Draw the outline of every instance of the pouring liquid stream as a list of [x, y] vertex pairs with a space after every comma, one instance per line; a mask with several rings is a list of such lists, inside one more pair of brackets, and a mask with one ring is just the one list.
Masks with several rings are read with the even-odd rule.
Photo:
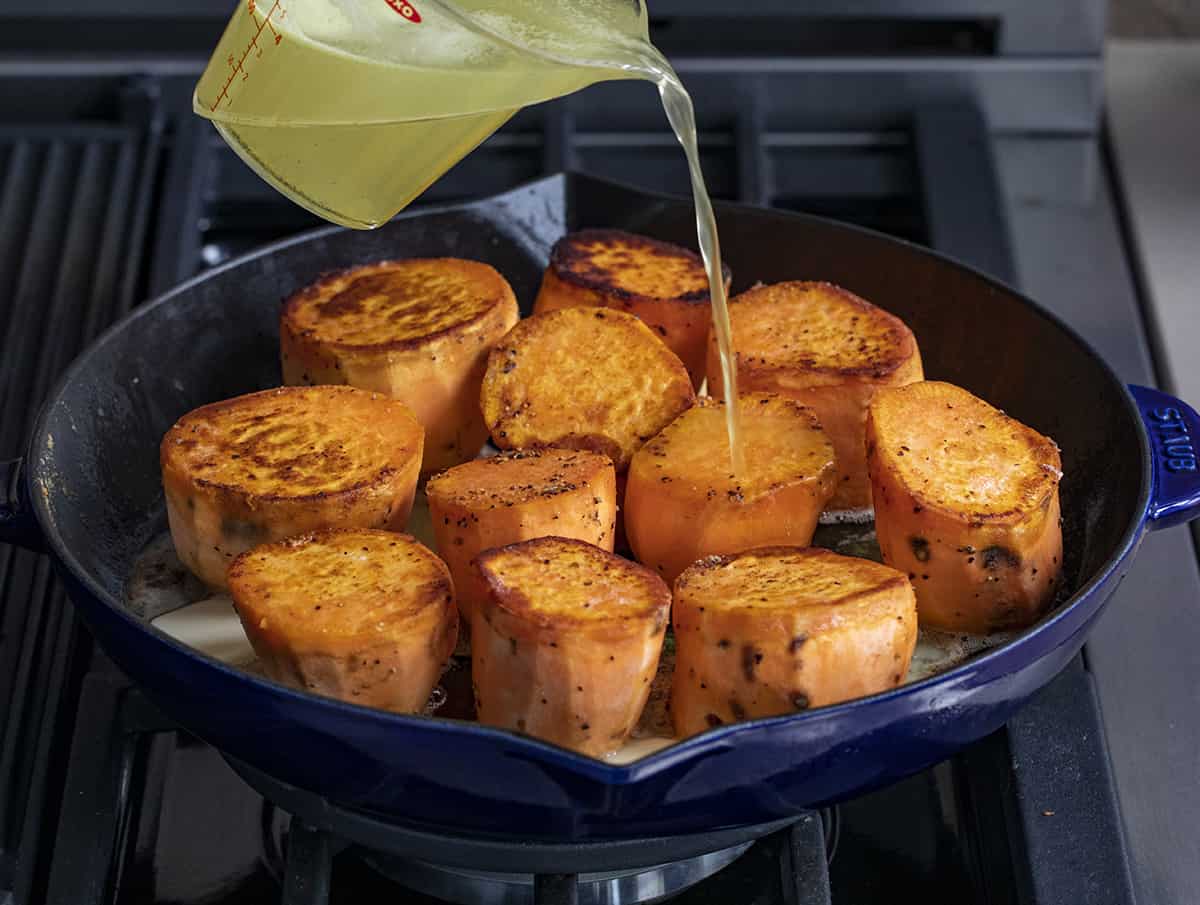
[[712, 321], [721, 367], [732, 476], [744, 474], [745, 461], [739, 435], [739, 413], [736, 364], [726, 290], [722, 274], [720, 246], [715, 217], [701, 170], [694, 112], [690, 97], [675, 74], [663, 59], [664, 70], [655, 77], [667, 117], [687, 157], [695, 207], [698, 240], [709, 283]]
[[568, 94], [597, 82], [614, 79], [642, 79], [656, 84], [667, 118], [687, 158], [696, 214], [697, 235], [709, 282], [713, 325], [721, 363], [732, 474], [745, 471], [739, 436], [735, 362], [716, 223], [700, 166], [693, 102], [670, 64], [648, 40], [646, 8], [641, 0], [345, 0], [241, 0], [197, 87], [192, 108], [212, 121], [226, 141], [252, 169], [288, 197], [327, 220], [361, 229], [381, 225], [526, 105]]

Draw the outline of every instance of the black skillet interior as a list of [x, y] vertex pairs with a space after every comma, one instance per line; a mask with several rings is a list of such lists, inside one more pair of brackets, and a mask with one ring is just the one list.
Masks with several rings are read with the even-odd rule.
[[[277, 317], [281, 299], [329, 270], [386, 258], [449, 255], [487, 260], [509, 279], [527, 314], [551, 243], [568, 228], [608, 226], [630, 229], [695, 247], [694, 219], [690, 203], [653, 197], [581, 176], [551, 177], [488, 202], [406, 217], [373, 232], [330, 230], [255, 254], [184, 286], [106, 335], [72, 370], [50, 404], [30, 450], [35, 494], [42, 495], [62, 543], [102, 589], [120, 601], [133, 558], [164, 525], [158, 462], [159, 440], [174, 419], [200, 404], [279, 384]], [[893, 240], [824, 220], [736, 206], [718, 207], [724, 257], [732, 268], [735, 292], [761, 280], [820, 279], [837, 283], [902, 316], [917, 335], [928, 377], [956, 382], [1057, 440], [1063, 451], [1068, 587], [1075, 590], [1109, 559], [1136, 512], [1141, 465], [1137, 429], [1115, 378], [1080, 341], [1023, 299], [977, 274]]]

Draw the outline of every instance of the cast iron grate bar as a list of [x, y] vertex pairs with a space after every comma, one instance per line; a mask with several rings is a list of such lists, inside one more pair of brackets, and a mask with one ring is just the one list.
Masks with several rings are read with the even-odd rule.
[[[148, 213], [152, 178], [145, 171], [156, 154], [152, 137], [132, 123], [124, 126], [81, 125], [0, 129], [0, 158], [4, 180], [0, 192], [0, 216], [8, 226], [0, 237], [0, 296], [10, 300], [4, 319], [4, 354], [0, 361], [0, 456], [18, 456], [43, 397], [75, 354], [115, 317], [131, 307], [142, 260], [140, 219]], [[45, 822], [57, 807], [57, 789], [48, 788], [45, 777], [59, 759], [71, 721], [59, 719], [78, 637], [74, 614], [46, 558], [5, 546], [0, 547], [0, 704], [6, 715], [0, 737], [0, 890], [19, 904], [30, 899], [39, 866], [37, 841]]]
[[767, 154], [764, 137], [766, 133], [764, 106], [760, 91], [755, 90], [748, 106], [739, 111], [735, 127], [735, 143], [737, 154], [737, 200], [744, 203], [763, 205], [767, 204], [772, 192], [768, 182], [769, 174]]
[[282, 901], [283, 905], [325, 905], [329, 900], [331, 887], [332, 845], [329, 835], [324, 831], [316, 829], [299, 819], [291, 819], [287, 843], [287, 858]]
[[832, 902], [829, 875], [829, 851], [820, 814], [810, 812], [803, 815], [790, 829], [783, 831], [787, 840], [782, 853], [783, 872], [782, 881], [783, 894], [786, 905], [828, 905]]
[[578, 905], [579, 899], [579, 889], [576, 874], [540, 874], [535, 876], [534, 885], [534, 905]]
[[545, 173], [551, 173], [568, 170], [576, 166], [574, 142], [575, 130], [573, 114], [565, 103], [559, 102], [547, 108], [543, 128], [544, 132], [542, 168]]
[[164, 179], [163, 198], [156, 224], [154, 250], [148, 289], [149, 296], [156, 296], [194, 275], [201, 262], [200, 250], [207, 217], [204, 192], [209, 180], [213, 157], [209, 124], [196, 116], [186, 115], [177, 119], [171, 142], [171, 152]]
[[991, 152], [991, 139], [981, 113], [972, 105], [917, 110], [914, 117], [913, 136], [923, 194], [929, 245], [1011, 285], [1016, 277], [1004, 207]]
[[1095, 905], [1130, 905], [1135, 901], [1131, 873], [1095, 685], [1079, 656], [1010, 723], [1007, 729], [1015, 768], [1013, 772], [1021, 831], [1027, 853], [1032, 901], [1040, 905], [1074, 900]]

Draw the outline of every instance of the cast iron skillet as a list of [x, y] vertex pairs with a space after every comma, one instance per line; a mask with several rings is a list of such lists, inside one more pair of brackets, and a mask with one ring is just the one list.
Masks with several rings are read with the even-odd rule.
[[998, 727], [1072, 657], [1117, 584], [1146, 529], [1191, 519], [1200, 507], [1200, 479], [1190, 438], [1198, 422], [1193, 409], [1152, 389], [1126, 388], [1075, 333], [1033, 303], [979, 273], [916, 246], [822, 219], [732, 205], [718, 207], [722, 241], [738, 290], [758, 280], [823, 279], [838, 283], [900, 315], [916, 331], [928, 376], [956, 382], [1055, 439], [1063, 449], [1067, 600], [1017, 640], [935, 678], [841, 705], [713, 730], [629, 766], [613, 766], [522, 736], [467, 723], [386, 713], [301, 693], [225, 666], [173, 641], [122, 607], [123, 587], [135, 555], [165, 526], [158, 462], [159, 439], [177, 417], [203, 403], [278, 384], [277, 318], [280, 299], [326, 271], [386, 257], [453, 255], [489, 261], [508, 277], [524, 307], [532, 302], [551, 243], [571, 227], [623, 227], [694, 246], [692, 206], [570, 174], [546, 179], [489, 200], [403, 216], [373, 233], [327, 228], [259, 251], [190, 281], [133, 313], [98, 339], [55, 388], [33, 432], [23, 473], [8, 465], [9, 502], [0, 512], [0, 539], [49, 548], [80, 612], [104, 649], [166, 713], [252, 772], [261, 771], [337, 804], [440, 833], [505, 833], [542, 841], [615, 840], [763, 824], [878, 786], [930, 765]]

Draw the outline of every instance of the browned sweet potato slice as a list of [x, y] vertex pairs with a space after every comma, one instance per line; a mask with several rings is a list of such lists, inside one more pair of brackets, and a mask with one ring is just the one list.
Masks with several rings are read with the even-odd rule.
[[939, 382], [923, 382], [879, 392], [871, 403], [867, 423], [867, 452], [875, 502], [876, 529], [885, 562], [909, 574], [916, 589], [921, 623], [939, 629], [980, 633], [1031, 624], [1051, 602], [1061, 580], [1063, 552], [1058, 488], [1062, 463], [1055, 443], [957, 386]]
[[917, 617], [913, 589], [903, 574], [881, 564], [816, 548], [771, 547], [734, 555], [709, 557], [690, 566], [675, 582], [674, 613], [676, 660], [671, 697], [671, 713], [677, 736], [688, 736], [730, 722], [782, 714], [836, 703], [898, 686], [907, 672], [917, 638]]
[[[534, 306], [535, 313], [576, 306], [607, 307], [632, 313], [648, 324], [679, 357], [687, 369], [696, 388], [705, 378], [706, 344], [711, 317], [711, 302], [705, 266], [699, 255], [677, 245], [618, 230], [592, 229], [568, 234], [555, 244]], [[729, 269], [723, 267], [726, 291], [730, 282]]]
[[[740, 392], [765, 391], [790, 396], [811, 407], [833, 443], [838, 463], [838, 484], [829, 506], [831, 510], [862, 509], [871, 505], [864, 449], [864, 424], [867, 404], [878, 386], [907, 384], [922, 379], [921, 359], [913, 333], [898, 318], [839, 287], [819, 282], [787, 282], [750, 289], [731, 300], [730, 308]], [[715, 338], [710, 338], [708, 364], [709, 389], [715, 396], [723, 395]]]
[[518, 306], [510, 285], [495, 269], [481, 262], [452, 258], [384, 261], [331, 274], [291, 296], [283, 308], [280, 328], [282, 365], [285, 384], [346, 384], [386, 394], [409, 405], [426, 431], [423, 472], [432, 472], [476, 457], [488, 434], [478, 411], [479, 390], [490, 349], [518, 320]]
[[538, 537], [557, 536], [578, 539], [612, 551], [617, 506], [614, 469], [610, 460], [601, 454], [575, 450], [535, 449], [506, 453], [465, 463], [429, 479], [426, 490], [439, 553], [449, 566], [456, 585], [459, 608], [468, 624], [481, 592], [472, 560], [482, 551]]
[[532, 316], [520, 322], [491, 352], [481, 394], [481, 408], [495, 444], [504, 449], [550, 446], [598, 451], [610, 457], [618, 471], [625, 470], [634, 452], [696, 399], [689, 377], [679, 360], [640, 319], [622, 312], [592, 308], [568, 308]]
[[323, 386], [267, 390], [204, 406], [182, 417], [165, 435], [159, 451], [170, 531], [182, 563], [209, 585], [224, 588], [229, 561], [254, 545], [328, 527], [404, 528], [411, 510], [422, 456], [422, 430], [408, 407], [385, 396], [347, 387]]
[[731, 472], [724, 403], [706, 398], [684, 413], [635, 454], [630, 467], [624, 509], [626, 531], [636, 558], [671, 582], [691, 563], [708, 554], [733, 553], [771, 544], [809, 545], [820, 513], [833, 493], [835, 481], [834, 449], [810, 409], [791, 399], [767, 394], [741, 395], [738, 418], [746, 468], [736, 476]]
[[448, 569], [434, 554], [408, 535], [376, 530], [351, 529], [318, 532], [256, 547], [238, 557], [228, 569], [229, 588], [246, 633], [268, 676], [287, 685], [355, 703], [400, 712], [421, 712], [457, 639], [458, 618]]
[[480, 722], [525, 732], [584, 753], [599, 756], [619, 749], [642, 713], [656, 671], [670, 608], [670, 592], [661, 579], [646, 569], [582, 541], [551, 537], [536, 539], [485, 552], [476, 559], [488, 594], [472, 619], [472, 673]]

